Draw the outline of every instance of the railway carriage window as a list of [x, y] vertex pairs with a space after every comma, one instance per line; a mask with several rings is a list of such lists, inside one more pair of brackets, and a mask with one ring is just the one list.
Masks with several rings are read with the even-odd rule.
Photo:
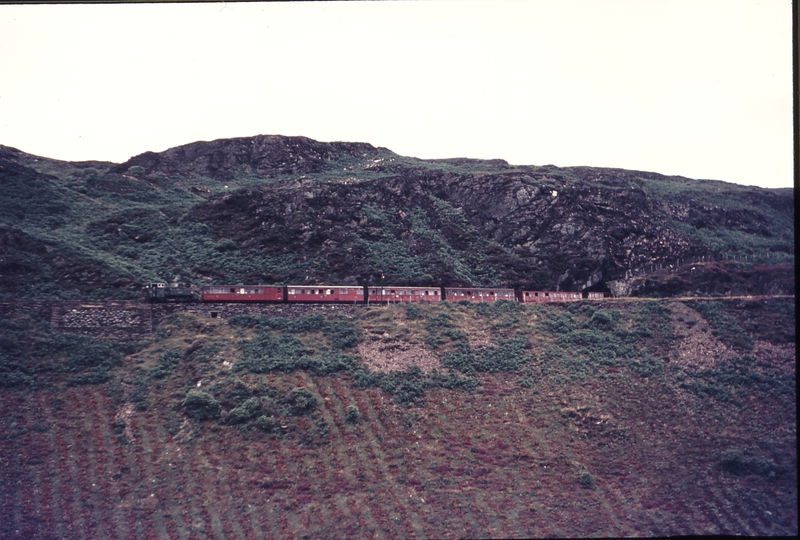
[[332, 294], [332, 290], [330, 289], [326, 289], [325, 292], [326, 295], [330, 295]]

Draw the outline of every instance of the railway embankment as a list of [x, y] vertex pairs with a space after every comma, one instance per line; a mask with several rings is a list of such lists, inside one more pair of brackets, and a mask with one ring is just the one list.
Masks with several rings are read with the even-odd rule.
[[175, 313], [191, 313], [206, 318], [227, 319], [234, 316], [246, 314], [290, 318], [297, 318], [314, 313], [335, 313], [352, 316], [360, 306], [354, 305], [319, 305], [307, 304], [293, 305], [279, 304], [199, 303], [151, 304], [140, 301], [112, 301], [108, 302], [66, 301], [0, 301], [0, 315], [12, 316], [21, 313], [30, 313], [50, 322], [52, 329], [63, 332], [120, 340], [136, 340], [150, 337], [158, 325], [167, 317]]
[[[152, 336], [157, 326], [167, 317], [176, 313], [190, 313], [205, 318], [227, 319], [239, 315], [259, 315], [272, 317], [297, 318], [314, 313], [329, 314], [354, 315], [366, 306], [353, 304], [281, 304], [213, 303], [184, 303], [150, 304], [141, 300], [129, 301], [64, 301], [21, 300], [0, 302], [0, 316], [11, 316], [21, 313], [29, 313], [40, 319], [48, 320], [53, 330], [64, 332], [118, 340], [139, 340]], [[717, 301], [736, 301], [769, 298], [790, 298], [794, 295], [774, 295], [748, 296], [705, 297], [693, 296], [660, 299], [641, 297], [607, 298], [602, 302], [635, 302], [659, 300], [668, 301], [710, 300]]]

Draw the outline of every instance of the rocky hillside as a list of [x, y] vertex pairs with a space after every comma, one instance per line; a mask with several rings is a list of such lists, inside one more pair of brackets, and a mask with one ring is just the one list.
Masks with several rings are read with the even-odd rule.
[[[633, 295], [794, 293], [793, 190], [772, 190], [626, 170], [583, 167], [512, 166], [501, 160], [420, 160], [362, 143], [323, 143], [301, 137], [259, 136], [194, 143], [158, 153], [148, 152], [122, 163], [54, 161], [0, 146], [0, 181], [5, 196], [0, 201], [0, 294], [6, 297], [137, 297], [145, 281], [183, 279], [197, 283], [245, 282], [441, 284], [499, 285], [569, 290], [612, 288]], [[662, 277], [648, 280], [641, 268], [660, 268]], [[693, 265], [687, 280], [684, 262], [703, 259], [714, 262]]]

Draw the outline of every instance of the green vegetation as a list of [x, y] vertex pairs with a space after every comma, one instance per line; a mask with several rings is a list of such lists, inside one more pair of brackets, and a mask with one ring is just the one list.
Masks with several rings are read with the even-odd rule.
[[372, 228], [366, 238], [362, 235], [354, 238], [354, 244], [367, 252], [371, 263], [376, 269], [391, 280], [397, 280], [399, 284], [409, 283], [428, 284], [433, 282], [433, 277], [425, 272], [422, 267], [409, 252], [404, 244], [398, 239], [390, 226], [388, 217], [385, 211], [375, 206], [367, 204], [362, 207], [362, 211], [367, 217]]
[[587, 471], [585, 471], [580, 474], [578, 478], [579, 482], [583, 488], [588, 489], [592, 489], [594, 482], [594, 477]]
[[[794, 261], [792, 215], [784, 211], [778, 197], [773, 193], [756, 192], [757, 188], [707, 181], [671, 181], [640, 178], [644, 191], [653, 199], [679, 208], [688, 206], [692, 201], [703, 201], [705, 211], [697, 214], [692, 223], [687, 223], [685, 216], [677, 217], [663, 210], [656, 215], [670, 228], [709, 247], [714, 252], [727, 258], [747, 259], [752, 263]], [[731, 211], [737, 212], [738, 218], [733, 225], [729, 223], [728, 216]]]
[[349, 405], [346, 409], [346, 421], [352, 423], [356, 423], [360, 420], [361, 416], [360, 411], [356, 405]]
[[782, 468], [777, 465], [772, 459], [765, 459], [749, 456], [743, 449], [734, 449], [723, 452], [717, 465], [721, 469], [726, 472], [739, 476], [744, 476], [752, 474], [763, 476], [773, 480], [785, 472]]
[[52, 379], [45, 374], [54, 374], [71, 386], [104, 383], [111, 379], [111, 371], [121, 363], [124, 354], [135, 352], [142, 344], [131, 342], [117, 342], [75, 334], [54, 332], [47, 321], [25, 314], [18, 316], [0, 317], [0, 329], [2, 333], [0, 340], [0, 388], [20, 387], [33, 385], [52, 384]]
[[734, 401], [741, 403], [740, 398], [755, 392], [783, 395], [794, 400], [796, 393], [796, 378], [794, 373], [786, 374], [774, 369], [765, 369], [759, 365], [758, 359], [751, 355], [737, 356], [713, 369], [697, 370], [688, 370], [677, 375], [677, 380], [680, 386], [698, 394], [705, 394], [721, 401]]
[[544, 364], [543, 373], [559, 372], [562, 377], [583, 379], [595, 376], [608, 376], [621, 367], [643, 378], [663, 373], [665, 344], [670, 338], [670, 312], [658, 302], [648, 302], [631, 308], [626, 318], [619, 310], [606, 311], [590, 304], [573, 304], [566, 310], [545, 306], [538, 306], [534, 309], [543, 319], [535, 326], [553, 336], [545, 350], [537, 355], [537, 363]]
[[303, 368], [315, 374], [324, 374], [353, 370], [357, 359], [353, 355], [344, 353], [343, 349], [354, 347], [360, 340], [360, 334], [353, 321], [344, 317], [335, 317], [329, 320], [318, 313], [295, 319], [262, 317], [247, 315], [233, 317], [229, 322], [232, 326], [252, 329], [258, 331], [255, 337], [240, 341], [239, 346], [244, 355], [233, 365], [236, 372], [267, 373], [278, 371], [288, 372]]
[[197, 420], [206, 420], [218, 418], [220, 416], [221, 406], [217, 400], [212, 396], [205, 392], [197, 390], [190, 390], [186, 395], [182, 405], [187, 415]]
[[259, 412], [261, 404], [259, 397], [253, 397], [248, 399], [239, 406], [231, 410], [226, 421], [231, 424], [238, 424], [243, 423], [257, 416]]
[[685, 304], [699, 312], [708, 323], [711, 328], [712, 334], [740, 353], [746, 353], [751, 351], [753, 347], [753, 338], [748, 333], [744, 332], [736, 318], [727, 313], [725, 307], [718, 302], [689, 301]]

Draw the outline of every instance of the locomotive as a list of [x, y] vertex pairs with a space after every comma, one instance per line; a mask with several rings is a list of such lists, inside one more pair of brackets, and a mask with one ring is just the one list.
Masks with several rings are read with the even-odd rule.
[[604, 292], [579, 292], [516, 290], [507, 288], [441, 287], [412, 287], [332, 285], [210, 285], [201, 287], [199, 298], [195, 297], [190, 285], [186, 283], [151, 283], [146, 287], [148, 299], [152, 302], [231, 302], [286, 303], [362, 304], [421, 303], [446, 301], [493, 302], [503, 300], [524, 303], [559, 302], [603, 299]]

